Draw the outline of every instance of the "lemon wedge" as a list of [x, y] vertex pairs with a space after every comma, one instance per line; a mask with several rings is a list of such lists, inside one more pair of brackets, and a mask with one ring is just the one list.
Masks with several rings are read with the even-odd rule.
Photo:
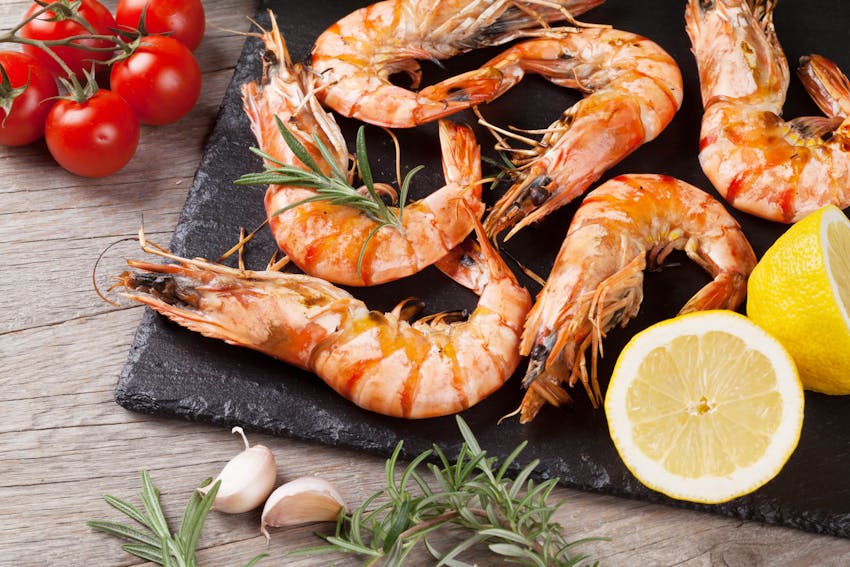
[[805, 388], [828, 394], [850, 394], [850, 318], [847, 311], [850, 306], [850, 222], [841, 210], [834, 206], [827, 206], [797, 222], [770, 247], [751, 274], [748, 285], [747, 313], [750, 318], [782, 342], [795, 360]]
[[798, 444], [803, 419], [804, 395], [793, 360], [780, 343], [748, 319], [731, 311], [703, 311], [680, 316], [657, 324], [637, 334], [620, 353], [606, 394], [605, 407], [611, 438], [627, 468], [645, 485], [672, 498], [703, 503], [720, 503], [750, 493], [777, 475]]

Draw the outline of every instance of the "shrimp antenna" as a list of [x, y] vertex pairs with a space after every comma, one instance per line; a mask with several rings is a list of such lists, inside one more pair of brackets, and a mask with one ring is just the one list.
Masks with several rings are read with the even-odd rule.
[[[118, 303], [113, 301], [106, 297], [99, 287], [96, 278], [96, 274], [98, 266], [107, 252], [119, 243], [129, 241], [135, 241], [136, 237], [125, 237], [111, 243], [100, 252], [93, 266], [91, 273], [91, 277], [93, 288], [100, 299], [114, 307], [123, 307]], [[111, 290], [112, 286], [108, 289]]]

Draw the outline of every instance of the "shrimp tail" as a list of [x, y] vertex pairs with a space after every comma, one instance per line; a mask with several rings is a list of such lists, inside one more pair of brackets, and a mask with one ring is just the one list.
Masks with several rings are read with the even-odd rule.
[[850, 81], [834, 62], [822, 56], [814, 54], [801, 57], [798, 69], [798, 74], [807, 92], [822, 111], [829, 117], [845, 119], [850, 116]]
[[463, 203], [464, 210], [473, 218], [475, 238], [472, 234], [460, 244], [454, 248], [442, 259], [434, 264], [437, 268], [457, 283], [480, 295], [487, 284], [494, 279], [508, 278], [515, 282], [513, 274], [509, 269], [491, 242], [487, 239], [484, 227], [478, 217], [477, 211], [467, 204]]
[[722, 272], [711, 282], [698, 291], [680, 310], [679, 315], [697, 311], [719, 309], [736, 309], [746, 296], [748, 276], [744, 273]]
[[[503, 75], [498, 69], [491, 67], [486, 67], [464, 73], [423, 89], [419, 93], [420, 97], [432, 101], [440, 101], [445, 105], [446, 111], [445, 115], [453, 114], [461, 109], [491, 101], [507, 91], [514, 84], [506, 81]], [[430, 106], [428, 116], [416, 116], [417, 121], [425, 122], [432, 118]]]

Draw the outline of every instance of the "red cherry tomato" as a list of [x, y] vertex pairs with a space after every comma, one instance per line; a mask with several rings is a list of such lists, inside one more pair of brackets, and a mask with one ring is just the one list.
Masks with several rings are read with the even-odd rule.
[[118, 95], [108, 90], [100, 89], [95, 95], [82, 103], [66, 99], [59, 100], [48, 115], [45, 132], [45, 137], [50, 153], [61, 166], [72, 173], [87, 177], [104, 177], [117, 171], [130, 161], [138, 145], [140, 126], [131, 106]]
[[[42, 137], [44, 133], [45, 121], [58, 93], [57, 86], [52, 74], [33, 57], [25, 53], [4, 50], [0, 55], [0, 63], [9, 79], [9, 83], [0, 85], [0, 145], [17, 146], [28, 144]], [[27, 85], [23, 91], [16, 95], [15, 91]], [[10, 103], [8, 116], [4, 109]]]
[[149, 34], [160, 34], [169, 33], [169, 36], [179, 41], [192, 51], [196, 49], [202, 39], [205, 28], [205, 14], [201, 0], [119, 0], [116, 10], [116, 21], [119, 26], [134, 29], [138, 28], [143, 10], [147, 7], [145, 18], [145, 32]]
[[[26, 38], [40, 40], [58, 40], [82, 34], [91, 35], [90, 31], [80, 24], [70, 19], [60, 19], [50, 10], [20, 28], [20, 35]], [[67, 46], [52, 47], [55, 54], [65, 62], [75, 75], [82, 77], [82, 71], [92, 69], [92, 60], [103, 62], [109, 60], [113, 54], [111, 50], [93, 51]], [[82, 0], [77, 13], [90, 24], [96, 35], [115, 35], [111, 28], [116, 28], [116, 22], [108, 9], [96, 0]], [[22, 49], [36, 58], [46, 67], [56, 74], [65, 75], [60, 65], [47, 53], [38, 47], [24, 44]], [[114, 47], [114, 43], [107, 40], [84, 39], [86, 40], [74, 40], [73, 43], [93, 48], [107, 48]], [[28, 18], [43, 7], [34, 2], [24, 16]]]
[[192, 53], [183, 44], [167, 36], [148, 36], [142, 38], [138, 49], [127, 58], [114, 64], [110, 76], [110, 88], [127, 101], [134, 110], [142, 124], [161, 125], [171, 123], [179, 119], [191, 110], [199, 96], [201, 87], [201, 75], [199, 67]]

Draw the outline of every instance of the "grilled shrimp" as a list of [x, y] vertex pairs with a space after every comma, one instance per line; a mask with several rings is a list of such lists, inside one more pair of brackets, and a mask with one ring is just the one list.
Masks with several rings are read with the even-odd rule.
[[[337, 283], [356, 286], [382, 283], [416, 273], [443, 257], [473, 230], [473, 220], [463, 209], [468, 206], [479, 218], [483, 213], [480, 181], [481, 175], [480, 149], [470, 128], [441, 120], [439, 127], [444, 173], [447, 184], [424, 199], [405, 205], [401, 230], [392, 226], [379, 227], [379, 222], [354, 208], [319, 200], [303, 202], [317, 195], [314, 189], [270, 184], [265, 196], [265, 206], [275, 240], [288, 257], [305, 273]], [[348, 168], [349, 157], [341, 131], [333, 117], [322, 108], [314, 95], [314, 75], [300, 65], [292, 63], [284, 39], [272, 17], [272, 30], [263, 36], [267, 50], [262, 81], [243, 85], [243, 105], [260, 148], [281, 163], [306, 168], [284, 141], [274, 119], [276, 115], [300, 142], [323, 171], [329, 174], [333, 168], [346, 173], [350, 185], [354, 173]], [[322, 154], [313, 137], [317, 137], [328, 150], [327, 157]]]
[[613, 29], [586, 28], [582, 29], [553, 29], [542, 32], [546, 37], [520, 42], [483, 66], [499, 69], [508, 84], [519, 82], [526, 73], [537, 73], [558, 85], [579, 90], [588, 95], [570, 108], [548, 128], [543, 138], [530, 149], [511, 149], [492, 125], [491, 129], [500, 140], [500, 148], [513, 152], [518, 175], [516, 182], [494, 206], [484, 225], [489, 235], [494, 236], [511, 227], [508, 238], [527, 225], [534, 222], [579, 196], [607, 170], [643, 144], [655, 138], [669, 124], [682, 103], [682, 78], [676, 63], [661, 47], [649, 40], [631, 33]]
[[144, 249], [174, 261], [172, 265], [128, 260], [134, 271], [120, 274], [117, 286], [126, 288], [125, 296], [147, 305], [178, 324], [209, 337], [250, 348], [317, 374], [334, 390], [364, 409], [395, 417], [424, 418], [455, 413], [472, 406], [499, 388], [513, 374], [520, 361], [518, 347], [522, 326], [531, 303], [529, 294], [518, 282], [490, 244], [482, 237], [481, 256], [454, 254], [455, 269], [467, 273], [467, 279], [478, 283], [479, 303], [466, 321], [454, 321], [438, 316], [410, 323], [404, 319], [408, 311], [404, 303], [388, 314], [373, 311], [349, 293], [321, 279], [307, 275], [276, 272], [239, 270], [197, 259], [180, 258], [143, 243]]
[[[618, 176], [589, 193], [577, 211], [546, 283], [529, 314], [522, 338], [521, 353], [530, 355], [529, 366], [523, 383], [527, 390], [519, 410], [522, 422], [531, 421], [545, 401], [558, 406], [571, 398], [559, 384], [568, 380], [570, 386], [581, 380], [595, 408], [603, 400], [596, 377], [596, 359], [604, 335], [617, 324], [624, 326], [637, 314], [642, 298], [643, 270], [661, 265], [671, 250], [683, 250], [714, 278], [687, 302], [679, 313], [711, 309], [735, 309], [745, 297], [747, 280], [756, 262], [754, 252], [738, 224], [720, 203], [706, 193], [682, 181], [666, 176], [644, 174]], [[585, 352], [591, 347], [591, 368], [588, 374]]]
[[[522, 36], [524, 30], [543, 27], [550, 22], [571, 18], [601, 4], [603, 0], [386, 0], [354, 11], [334, 24], [318, 37], [312, 52], [312, 68], [322, 76], [324, 85], [318, 94], [323, 103], [341, 114], [374, 124], [390, 127], [411, 127], [441, 118], [492, 99], [503, 93], [506, 87], [498, 70], [487, 67], [465, 73], [418, 91], [422, 73], [417, 60], [441, 61], [474, 49], [502, 44]], [[390, 82], [391, 75], [405, 73], [411, 80], [410, 90]]]
[[718, 0], [708, 3], [697, 0], [689, 0], [686, 13], [687, 29], [698, 66], [704, 110], [701, 132], [699, 159], [704, 172], [722, 196], [734, 207], [762, 218], [787, 223], [794, 222], [829, 203], [844, 208], [850, 204], [850, 109], [850, 83], [833, 62], [819, 56], [802, 57], [800, 73], [804, 86], [828, 117], [800, 117], [785, 122], [780, 116], [789, 82], [788, 64], [774, 30], [772, 18], [775, 0]]

